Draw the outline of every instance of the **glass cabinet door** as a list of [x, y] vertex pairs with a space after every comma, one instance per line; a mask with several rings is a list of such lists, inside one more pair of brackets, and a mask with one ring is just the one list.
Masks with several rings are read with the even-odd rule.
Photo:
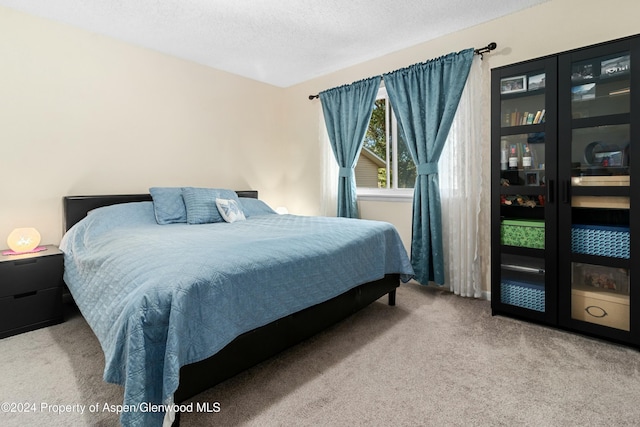
[[559, 63], [559, 118], [560, 224], [560, 254], [565, 250], [570, 255], [562, 264], [560, 273], [561, 323], [591, 332], [607, 334], [624, 338], [624, 333], [630, 331], [631, 317], [630, 296], [633, 292], [631, 284], [630, 246], [631, 194], [630, 188], [631, 104], [631, 47], [627, 42], [593, 48], [561, 57]]
[[546, 199], [545, 149], [546, 143], [544, 131], [534, 133], [518, 133], [510, 135], [503, 135], [500, 141], [500, 231], [501, 258], [500, 281], [500, 300], [502, 304], [545, 313], [547, 308], [546, 297], [547, 290], [546, 281], [545, 249], [546, 245], [545, 239], [546, 233], [545, 211]]
[[493, 108], [492, 139], [493, 162], [492, 191], [492, 257], [500, 262], [493, 262], [492, 279], [492, 305], [495, 312], [506, 312], [551, 323], [555, 322], [556, 303], [555, 288], [555, 242], [552, 230], [555, 221], [554, 200], [549, 200], [548, 186], [555, 174], [555, 93], [555, 60], [542, 60], [495, 71], [492, 76]]

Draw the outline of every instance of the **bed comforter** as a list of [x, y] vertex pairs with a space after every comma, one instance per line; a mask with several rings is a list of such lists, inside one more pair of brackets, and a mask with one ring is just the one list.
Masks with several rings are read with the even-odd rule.
[[400, 273], [403, 281], [407, 281], [413, 273], [408, 257], [395, 228], [384, 222], [338, 218], [270, 214], [249, 217], [246, 221], [197, 225], [178, 224], [158, 225], [155, 221], [152, 202], [122, 204], [96, 209], [66, 233], [60, 245], [65, 255], [65, 281], [83, 315], [97, 336], [105, 355], [104, 380], [124, 386], [124, 399], [121, 420], [124, 426], [161, 425], [165, 412], [148, 410], [148, 403], [170, 405], [179, 382], [179, 370], [181, 366], [202, 360], [214, 354], [241, 334], [308, 307], [327, 300], [361, 284], [382, 278], [385, 274]]

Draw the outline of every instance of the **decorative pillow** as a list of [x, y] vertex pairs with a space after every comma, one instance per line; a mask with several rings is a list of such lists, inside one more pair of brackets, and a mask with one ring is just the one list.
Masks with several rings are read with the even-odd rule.
[[203, 224], [208, 223], [223, 222], [224, 220], [220, 214], [216, 205], [216, 198], [227, 199], [238, 201], [237, 195], [234, 191], [225, 189], [184, 187], [182, 192], [187, 214], [187, 223], [192, 224]]
[[182, 195], [183, 188], [179, 187], [152, 187], [149, 190], [152, 197], [156, 222], [161, 225], [175, 223], [187, 223], [187, 214], [185, 204]]
[[239, 201], [245, 216], [247, 218], [252, 216], [268, 214], [276, 214], [276, 212], [263, 201], [258, 199], [252, 198], [246, 198], [240, 197]]
[[220, 214], [225, 221], [229, 223], [232, 223], [236, 221], [241, 221], [246, 219], [244, 214], [237, 200], [216, 198], [216, 205]]

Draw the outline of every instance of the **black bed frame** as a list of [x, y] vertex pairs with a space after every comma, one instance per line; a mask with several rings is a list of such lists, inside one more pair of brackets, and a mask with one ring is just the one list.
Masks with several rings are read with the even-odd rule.
[[[180, 384], [174, 395], [174, 402], [180, 403], [249, 368], [308, 338], [356, 312], [387, 294], [389, 305], [395, 305], [395, 294], [400, 282], [398, 274], [390, 274], [379, 280], [363, 284], [327, 301], [305, 309], [241, 335], [217, 353], [205, 360], [184, 366], [180, 370]], [[99, 207], [122, 203], [152, 200], [150, 194], [133, 194], [128, 195], [68, 196], [63, 199], [64, 209], [65, 231], [86, 216], [87, 212]], [[236, 191], [239, 197], [258, 198], [258, 191]], [[179, 425], [179, 412], [173, 425]]]

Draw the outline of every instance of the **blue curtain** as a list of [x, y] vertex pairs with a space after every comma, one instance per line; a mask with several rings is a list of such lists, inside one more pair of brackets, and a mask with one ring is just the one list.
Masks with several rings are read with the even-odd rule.
[[453, 53], [424, 63], [418, 64], [387, 74], [383, 76], [390, 102], [413, 160], [417, 166], [417, 175], [414, 189], [411, 258], [417, 281], [422, 284], [432, 281], [439, 285], [443, 285], [445, 281], [441, 218], [441, 208], [438, 178], [438, 162], [451, 126], [472, 63], [474, 52], [472, 48], [457, 53]]
[[362, 147], [365, 134], [369, 124], [374, 104], [380, 84], [381, 76], [377, 76], [372, 78], [320, 92], [319, 96], [332, 149], [340, 169], [338, 186], [337, 213], [338, 217], [358, 218], [356, 191], [356, 184], [354, 170]]

